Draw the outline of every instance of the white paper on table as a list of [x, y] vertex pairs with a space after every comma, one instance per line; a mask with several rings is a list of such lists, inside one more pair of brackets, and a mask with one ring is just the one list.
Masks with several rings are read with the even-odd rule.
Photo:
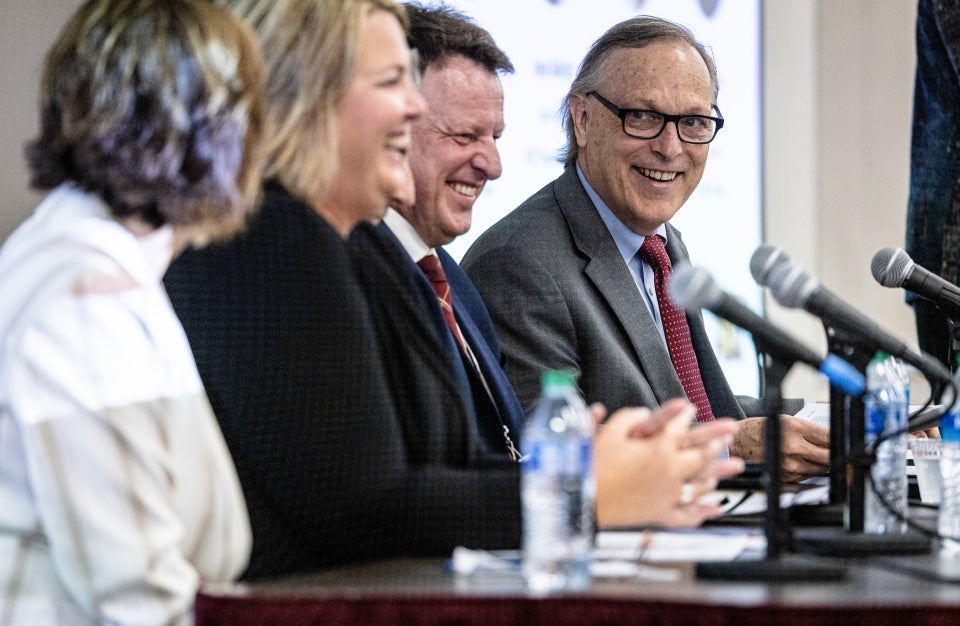
[[[725, 516], [747, 515], [761, 513], [766, 510], [767, 498], [765, 490], [717, 490], [702, 497], [700, 502], [720, 504], [723, 508]], [[794, 506], [812, 504], [821, 504], [829, 502], [829, 481], [827, 477], [814, 477], [806, 480], [795, 488], [780, 494], [781, 509], [786, 509]]]
[[594, 554], [595, 560], [613, 560], [640, 561], [649, 563], [721, 561], [733, 561], [746, 550], [765, 551], [766, 541], [759, 529], [713, 530], [707, 528], [686, 530], [601, 531], [597, 533]]

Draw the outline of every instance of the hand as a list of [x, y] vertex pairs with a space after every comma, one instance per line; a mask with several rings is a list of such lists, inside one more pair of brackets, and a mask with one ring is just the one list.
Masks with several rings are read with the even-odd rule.
[[[827, 471], [830, 459], [830, 450], [829, 429], [817, 425], [807, 420], [787, 415], [780, 415], [781, 433], [782, 477], [784, 482], [797, 482], [811, 476], [820, 475]], [[740, 428], [731, 446], [731, 454], [736, 454], [749, 461], [762, 461], [764, 448], [765, 417], [753, 417], [740, 421]]]
[[[717, 459], [724, 446], [728, 445], [739, 425], [731, 420], [719, 420], [716, 425], [702, 425], [691, 429], [694, 412], [693, 406], [683, 400], [673, 400], [654, 411], [640, 408], [618, 410], [606, 423], [598, 427], [595, 443], [595, 466], [597, 485], [597, 520], [600, 527], [625, 526], [656, 523], [671, 526], [696, 526], [705, 519], [719, 515], [723, 511], [717, 506], [698, 503], [698, 498], [716, 488], [717, 479], [732, 476], [743, 471], [742, 459]], [[602, 419], [603, 410], [592, 406], [596, 418]]]
[[909, 433], [909, 438], [929, 438], [940, 439], [940, 432], [938, 427], [932, 427], [927, 429], [926, 429]]

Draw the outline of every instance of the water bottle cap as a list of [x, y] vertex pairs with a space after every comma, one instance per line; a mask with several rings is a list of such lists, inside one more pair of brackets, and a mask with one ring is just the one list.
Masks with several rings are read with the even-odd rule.
[[575, 377], [571, 372], [555, 370], [549, 370], [542, 373], [541, 378], [541, 386], [544, 390], [550, 387], [573, 387], [577, 384]]

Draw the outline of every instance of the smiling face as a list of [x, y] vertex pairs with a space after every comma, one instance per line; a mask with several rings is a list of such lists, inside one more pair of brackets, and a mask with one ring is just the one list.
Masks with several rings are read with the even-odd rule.
[[502, 172], [496, 141], [503, 132], [503, 91], [498, 74], [461, 55], [455, 55], [447, 59], [427, 66], [422, 76], [422, 91], [429, 109], [413, 126], [412, 144], [409, 156], [415, 184], [415, 204], [411, 207], [397, 207], [429, 246], [433, 247], [446, 244], [470, 229], [473, 204], [487, 181], [498, 178]]
[[411, 123], [425, 110], [425, 102], [412, 81], [410, 69], [410, 54], [401, 25], [391, 13], [374, 9], [364, 20], [359, 39], [356, 72], [338, 106], [339, 146], [337, 171], [331, 192], [321, 212], [345, 236], [360, 220], [380, 220], [392, 198], [409, 185], [409, 174], [406, 156], [410, 141]]
[[[643, 235], [650, 235], [661, 225], [670, 220], [694, 191], [704, 172], [709, 146], [684, 143], [679, 140], [675, 125], [671, 122], [655, 139], [638, 139], [627, 136], [622, 129], [621, 120], [594, 98], [579, 94], [571, 95], [570, 104], [579, 152], [578, 162], [590, 184], [618, 218], [632, 230]], [[661, 40], [640, 48], [622, 48], [612, 52], [604, 65], [604, 77], [597, 92], [621, 108], [651, 109], [668, 114], [690, 114], [711, 115], [713, 89], [706, 64], [694, 48], [680, 41]]]

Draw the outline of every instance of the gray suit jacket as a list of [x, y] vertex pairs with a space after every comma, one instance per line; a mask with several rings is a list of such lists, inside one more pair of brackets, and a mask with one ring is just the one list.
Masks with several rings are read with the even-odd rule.
[[[494, 320], [506, 359], [505, 368], [523, 404], [528, 408], [540, 394], [539, 374], [550, 368], [575, 372], [587, 402], [603, 402], [611, 412], [626, 405], [654, 407], [671, 398], [684, 397], [684, 391], [657, 328], [614, 241], [578, 178], [573, 166], [482, 235], [465, 256], [461, 264], [482, 295]], [[715, 416], [745, 417], [725, 378], [705, 332], [701, 315], [688, 315], [692, 341]], [[689, 258], [678, 231], [668, 224], [668, 253], [674, 263]]]

